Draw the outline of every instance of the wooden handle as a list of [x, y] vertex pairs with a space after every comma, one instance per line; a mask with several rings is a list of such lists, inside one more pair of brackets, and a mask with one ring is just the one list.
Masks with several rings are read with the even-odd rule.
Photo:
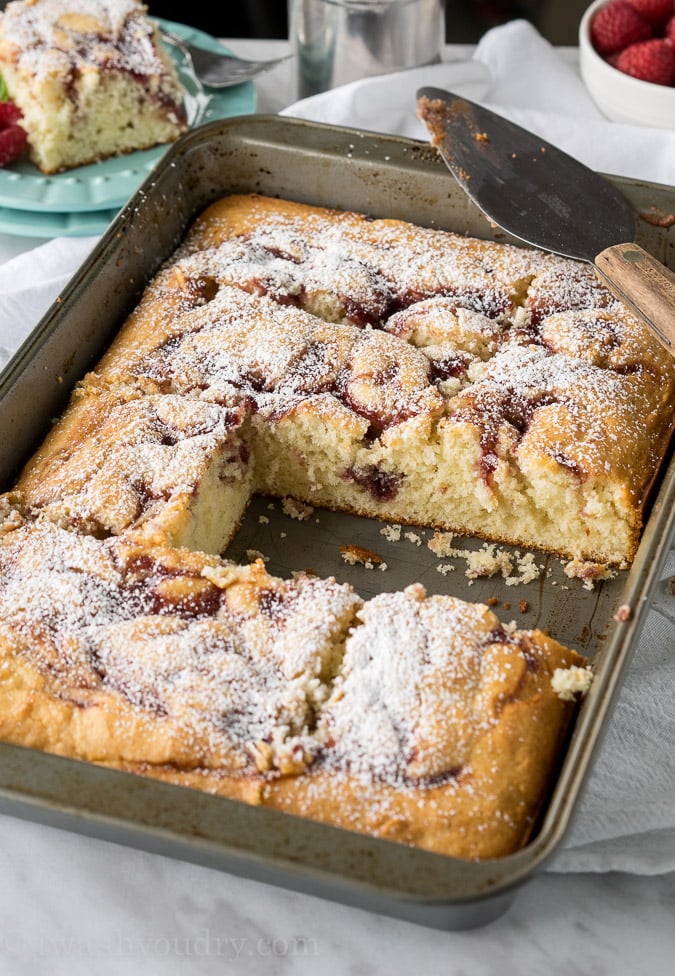
[[622, 243], [605, 249], [595, 259], [596, 270], [615, 294], [645, 320], [663, 346], [675, 357], [675, 274], [637, 244]]

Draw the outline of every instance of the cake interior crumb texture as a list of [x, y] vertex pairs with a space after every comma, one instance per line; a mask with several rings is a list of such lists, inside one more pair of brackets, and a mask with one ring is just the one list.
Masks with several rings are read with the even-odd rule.
[[170, 55], [163, 45], [155, 21], [147, 16], [147, 8], [134, 0], [12, 0], [0, 14], [0, 70], [10, 96], [23, 113], [22, 124], [28, 136], [30, 158], [43, 173], [54, 173], [117, 155], [173, 141], [187, 128], [183, 91]]
[[585, 266], [542, 253], [380, 219], [250, 195], [227, 197], [208, 208], [157, 274], [97, 366], [77, 385], [68, 407], [0, 503], [0, 738], [464, 858], [493, 858], [518, 850], [532, 836], [578, 700], [591, 684], [586, 659], [544, 632], [507, 626], [486, 606], [428, 594], [420, 583], [364, 601], [350, 585], [300, 572], [285, 580], [268, 574], [262, 559], [241, 567], [221, 557], [255, 492], [277, 497], [299, 519], [321, 506], [381, 519], [408, 538], [414, 525], [437, 529], [435, 546], [445, 553], [455, 533], [617, 567], [629, 565], [639, 539], [649, 492], [670, 440], [674, 379], [672, 360]]

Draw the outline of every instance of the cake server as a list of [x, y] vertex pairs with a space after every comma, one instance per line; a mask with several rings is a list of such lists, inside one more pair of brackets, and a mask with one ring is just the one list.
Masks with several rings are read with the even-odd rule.
[[608, 180], [541, 138], [480, 105], [445, 90], [426, 87], [417, 92], [417, 113], [431, 133], [431, 142], [471, 199], [492, 222], [523, 242], [563, 256], [590, 262], [604, 281], [619, 298], [646, 321], [663, 346], [675, 356], [675, 274], [635, 243], [636, 215], [626, 199]]

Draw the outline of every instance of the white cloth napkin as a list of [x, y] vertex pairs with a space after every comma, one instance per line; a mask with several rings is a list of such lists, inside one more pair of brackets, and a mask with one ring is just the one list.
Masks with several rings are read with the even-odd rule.
[[[516, 21], [488, 32], [479, 44], [471, 61], [451, 62], [364, 81], [296, 103], [282, 114], [424, 139], [428, 136], [415, 114], [415, 91], [422, 85], [436, 85], [488, 104], [596, 169], [606, 172], [675, 185], [675, 132], [612, 124], [603, 118], [590, 99], [573, 65], [543, 39], [529, 23]], [[626, 871], [651, 874], [675, 870], [675, 601], [665, 582], [675, 574], [675, 552], [662, 573], [662, 582], [568, 838], [550, 868], [561, 871]], [[54, 240], [0, 266], [0, 347], [14, 351], [91, 250], [97, 238]]]
[[17, 349], [90, 253], [98, 239], [97, 237], [76, 237], [72, 238], [57, 238], [47, 242], [24, 254], [18, 255], [0, 266], [0, 369], [4, 366], [8, 359]]

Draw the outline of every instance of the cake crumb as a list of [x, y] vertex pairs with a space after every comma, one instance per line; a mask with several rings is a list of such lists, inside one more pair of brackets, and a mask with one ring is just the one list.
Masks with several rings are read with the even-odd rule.
[[510, 576], [506, 577], [506, 585], [510, 586], [522, 584], [527, 584], [540, 577], [543, 567], [537, 565], [534, 554], [532, 553], [527, 553], [523, 555], [516, 553], [516, 560], [518, 575]]
[[258, 550], [254, 549], [246, 549], [246, 556], [250, 562], [254, 562], [259, 559], [265, 562], [269, 561], [270, 557], [265, 555]]
[[421, 546], [422, 542], [422, 538], [417, 534], [411, 531], [407, 531], [409, 532], [404, 533], [404, 537], [409, 541], [418, 546]]
[[573, 559], [564, 565], [564, 572], [567, 577], [581, 579], [585, 589], [593, 590], [595, 581], [610, 579], [614, 577], [616, 573], [608, 568], [606, 564], [597, 562], [577, 559]]
[[381, 568], [386, 565], [379, 555], [365, 548], [352, 544], [346, 544], [339, 547], [340, 552], [343, 560], [351, 565], [361, 564], [367, 569]]
[[529, 602], [525, 599], [521, 599], [519, 602], [519, 609], [521, 613], [526, 613], [529, 609]]
[[258, 523], [261, 524], [269, 524], [269, 519], [268, 517], [264, 515], [260, 515], [258, 519]]
[[468, 578], [473, 579], [480, 577], [489, 577], [499, 573], [505, 578], [511, 577], [513, 566], [510, 555], [503, 550], [499, 550], [493, 545], [487, 545], [474, 552], [467, 553], [467, 567], [466, 574]]
[[451, 556], [457, 555], [461, 550], [456, 549], [452, 544], [455, 537], [454, 533], [436, 530], [431, 538], [427, 543], [428, 548], [437, 556], [445, 558]]
[[[544, 567], [537, 565], [534, 554], [530, 552], [523, 555], [519, 552], [511, 553], [499, 548], [494, 544], [485, 543], [478, 551], [470, 551], [454, 547], [452, 544], [455, 537], [453, 533], [436, 530], [427, 544], [429, 549], [436, 554], [445, 558], [465, 559], [467, 566], [465, 574], [469, 580], [500, 575], [505, 579], [507, 586], [511, 586], [530, 583], [539, 577]], [[437, 566], [437, 571], [442, 572], [448, 571]]]
[[283, 512], [291, 517], [300, 521], [304, 521], [310, 518], [314, 511], [313, 507], [298, 500], [291, 497], [285, 497], [282, 502], [282, 506]]
[[626, 622], [631, 619], [632, 615], [632, 611], [629, 605], [624, 604], [619, 607], [614, 615], [614, 619], [620, 622]]
[[562, 700], [571, 701], [575, 700], [576, 693], [583, 696], [588, 692], [593, 678], [592, 671], [587, 667], [574, 666], [567, 668], [555, 668], [551, 680], [552, 687], [556, 695]]
[[401, 538], [401, 524], [389, 524], [391, 525], [386, 525], [380, 529], [380, 534], [384, 536], [389, 542], [398, 542]]

